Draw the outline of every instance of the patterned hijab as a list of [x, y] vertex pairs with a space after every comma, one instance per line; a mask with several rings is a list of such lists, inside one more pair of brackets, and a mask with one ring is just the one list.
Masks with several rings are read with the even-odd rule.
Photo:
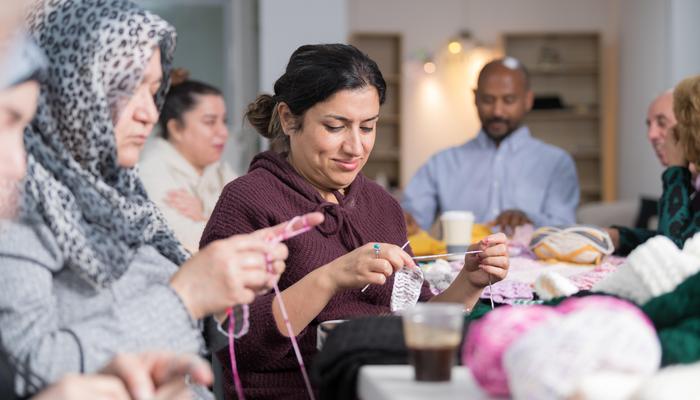
[[118, 167], [114, 128], [120, 109], [125, 105], [140, 82], [145, 68], [155, 49], [160, 48], [164, 80], [155, 97], [157, 107], [161, 106], [169, 85], [169, 76], [175, 45], [175, 31], [167, 22], [127, 0], [43, 0], [30, 12], [27, 28], [49, 59], [49, 77], [42, 85], [37, 115], [24, 134], [28, 155], [28, 173], [25, 187], [24, 218], [41, 220], [52, 231], [67, 266], [98, 287], [108, 287], [125, 273], [139, 248], [144, 245], [154, 246], [160, 253], [179, 266], [189, 255], [175, 238], [158, 209], [148, 198], [135, 169]]

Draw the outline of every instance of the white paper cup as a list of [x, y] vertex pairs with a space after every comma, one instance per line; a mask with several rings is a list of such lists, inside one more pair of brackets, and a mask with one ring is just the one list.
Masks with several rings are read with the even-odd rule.
[[447, 211], [442, 214], [440, 218], [442, 228], [443, 240], [446, 244], [448, 253], [461, 253], [467, 250], [471, 242], [472, 230], [474, 219], [473, 213], [466, 211]]

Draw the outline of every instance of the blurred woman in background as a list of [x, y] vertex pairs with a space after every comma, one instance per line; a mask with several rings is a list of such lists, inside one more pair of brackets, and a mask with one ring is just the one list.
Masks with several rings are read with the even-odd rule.
[[151, 200], [157, 204], [178, 239], [192, 254], [198, 250], [201, 236], [208, 219], [224, 186], [236, 177], [229, 164], [220, 161], [228, 135], [226, 105], [222, 94], [219, 89], [202, 82], [187, 80], [187, 74], [182, 70], [174, 70], [172, 86], [166, 97], [159, 121], [162, 137], [155, 138], [152, 146], [147, 147], [140, 164], [140, 176]]

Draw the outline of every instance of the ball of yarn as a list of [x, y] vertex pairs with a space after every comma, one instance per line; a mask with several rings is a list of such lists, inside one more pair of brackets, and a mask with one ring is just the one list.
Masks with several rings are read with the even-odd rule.
[[592, 297], [567, 300], [568, 304], [562, 309], [567, 313], [558, 318], [550, 319], [530, 329], [504, 351], [503, 364], [508, 377], [509, 392], [515, 399], [551, 399], [568, 398], [575, 392], [580, 381], [594, 372], [607, 371], [649, 375], [658, 369], [661, 359], [661, 349], [655, 331], [646, 318], [630, 303], [612, 298], [598, 298]]
[[463, 364], [469, 366], [475, 379], [484, 390], [492, 395], [505, 395], [509, 394], [508, 381], [502, 363], [502, 356], [506, 348], [514, 341], [523, 335], [523, 333], [550, 319], [560, 317], [552, 307], [536, 306], [530, 307], [505, 307], [499, 308], [489, 313], [480, 320], [472, 323], [469, 328], [463, 349], [462, 358]]

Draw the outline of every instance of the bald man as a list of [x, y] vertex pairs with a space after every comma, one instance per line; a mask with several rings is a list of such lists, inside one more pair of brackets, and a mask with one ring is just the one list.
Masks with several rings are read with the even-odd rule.
[[647, 136], [659, 160], [664, 167], [669, 166], [669, 161], [665, 151], [665, 142], [667, 137], [672, 131], [677, 122], [673, 110], [673, 90], [668, 90], [656, 97], [649, 106], [646, 119], [647, 131]]
[[482, 127], [476, 137], [459, 146], [444, 150], [431, 157], [429, 161], [419, 169], [406, 188], [402, 204], [409, 220], [413, 217], [420, 227], [427, 230], [442, 212], [454, 210], [472, 211], [475, 216], [475, 222], [496, 225], [506, 232], [519, 225], [532, 222], [535, 226], [573, 224], [579, 199], [578, 179], [573, 159], [563, 150], [533, 138], [523, 122], [524, 115], [532, 108], [533, 98], [527, 71], [516, 59], [507, 57], [489, 62], [480, 72], [475, 93], [475, 102]]
[[[668, 151], [678, 146], [668, 146], [666, 140], [670, 137], [677, 122], [673, 109], [673, 90], [671, 89], [660, 94], [652, 100], [648, 108], [646, 117], [647, 137], [659, 161], [665, 168], [679, 163], [678, 158], [681, 158], [680, 164], [686, 164], [683, 154], [675, 154], [679, 151]], [[607, 228], [615, 248], [615, 253], [621, 255], [627, 255], [638, 246], [659, 233], [655, 230], [617, 226]], [[695, 176], [695, 171], [691, 169], [691, 173]]]

